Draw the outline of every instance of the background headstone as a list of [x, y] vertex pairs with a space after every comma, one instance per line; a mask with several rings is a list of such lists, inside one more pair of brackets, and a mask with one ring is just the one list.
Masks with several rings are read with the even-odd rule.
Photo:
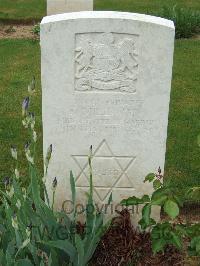
[[159, 166], [164, 169], [171, 81], [174, 41], [174, 27], [173, 22], [163, 19], [145, 15], [115, 12], [81, 12], [75, 13], [58, 15], [44, 18], [41, 24], [42, 82], [42, 90], [43, 98], [42, 102], [43, 116], [44, 155], [49, 144], [53, 144], [53, 153], [49, 169], [48, 180], [49, 192], [54, 176], [58, 178], [58, 186], [56, 198], [56, 206], [60, 207], [63, 201], [70, 199], [69, 171], [72, 170], [77, 179], [76, 181], [79, 203], [85, 202], [89, 184], [89, 169], [87, 159], [90, 145], [93, 145], [93, 162], [94, 196], [95, 200], [99, 205], [106, 204], [112, 190], [114, 207], [123, 199], [131, 195], [139, 196], [152, 191], [152, 185], [143, 183], [144, 177], [151, 172], [156, 172]]
[[92, 11], [93, 9], [93, 0], [47, 0], [47, 15], [50, 15], [64, 13], [70, 12], [87, 11]]

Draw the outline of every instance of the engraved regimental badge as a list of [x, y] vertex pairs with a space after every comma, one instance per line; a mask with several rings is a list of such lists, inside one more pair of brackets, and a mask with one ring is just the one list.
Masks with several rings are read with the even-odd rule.
[[137, 54], [135, 44], [135, 40], [137, 36], [129, 34], [105, 33], [84, 33], [76, 35], [75, 64], [75, 91], [87, 91], [120, 92], [134, 93], [136, 90], [136, 86], [138, 66]]

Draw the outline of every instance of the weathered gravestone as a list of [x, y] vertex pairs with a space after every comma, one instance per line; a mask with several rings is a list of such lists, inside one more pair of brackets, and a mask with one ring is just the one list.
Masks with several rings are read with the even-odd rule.
[[56, 206], [60, 207], [64, 200], [69, 200], [71, 194], [69, 180], [69, 173], [71, 169], [76, 177], [76, 183], [79, 202], [84, 203], [89, 185], [89, 169], [87, 157], [90, 145], [93, 145], [93, 162], [94, 198], [100, 207], [107, 202], [112, 191], [114, 207], [122, 199], [132, 195], [139, 196], [152, 191], [152, 185], [143, 183], [144, 177], [150, 172], [156, 172], [159, 166], [164, 169], [171, 81], [174, 40], [174, 24], [170, 21], [155, 17], [137, 14], [114, 12], [81, 12], [53, 16], [44, 18], [41, 24], [42, 82], [42, 94], [44, 153], [49, 145], [53, 143], [53, 152], [48, 175], [48, 184], [50, 193], [52, 180], [56, 175], [58, 182], [56, 198]]
[[49, 15], [62, 13], [80, 11], [92, 11], [93, 9], [93, 0], [47, 0], [47, 14]]

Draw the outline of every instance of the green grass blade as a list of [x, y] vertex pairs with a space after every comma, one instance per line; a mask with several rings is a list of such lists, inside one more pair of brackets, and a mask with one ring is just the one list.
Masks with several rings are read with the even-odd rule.
[[108, 204], [109, 206], [112, 202], [113, 201], [112, 196], [112, 191], [111, 193], [108, 200]]
[[84, 247], [83, 242], [81, 238], [77, 233], [75, 236], [75, 243], [78, 254], [78, 266], [82, 266], [85, 265], [84, 260]]
[[75, 262], [77, 257], [77, 252], [74, 246], [67, 240], [59, 240], [55, 241], [50, 241], [46, 242], [42, 242], [40, 243], [50, 247], [59, 249], [65, 252], [70, 258], [72, 262]]
[[74, 206], [75, 206], [76, 196], [76, 194], [75, 181], [72, 171], [70, 171], [70, 181], [72, 196], [72, 201]]
[[74, 221], [73, 221], [75, 224], [76, 220], [76, 210], [75, 206], [76, 202], [76, 190], [75, 179], [73, 175], [72, 171], [70, 171], [70, 179], [71, 191], [72, 195], [73, 209], [73, 217]]
[[36, 174], [34, 170], [34, 168], [31, 164], [30, 168], [31, 176], [31, 186], [32, 194], [36, 208], [40, 208], [41, 199], [40, 194], [39, 185], [38, 187], [38, 182]]

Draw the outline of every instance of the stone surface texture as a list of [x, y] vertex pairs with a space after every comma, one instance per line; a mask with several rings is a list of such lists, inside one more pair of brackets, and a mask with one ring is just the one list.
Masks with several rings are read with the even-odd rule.
[[59, 14], [64, 13], [70, 12], [87, 11], [92, 11], [93, 9], [93, 0], [47, 0], [47, 15]]
[[122, 199], [133, 195], [141, 196], [152, 191], [152, 185], [143, 183], [144, 177], [151, 172], [156, 172], [159, 166], [164, 169], [171, 82], [174, 42], [174, 27], [173, 22], [160, 18], [139, 14], [115, 12], [78, 12], [46, 17], [41, 22], [42, 85], [42, 102], [43, 122], [44, 156], [48, 146], [53, 144], [53, 152], [47, 179], [47, 183], [51, 195], [51, 184], [55, 176], [59, 179], [56, 197], [56, 205], [58, 209], [64, 200], [69, 200], [71, 196], [69, 174], [72, 169], [76, 179], [78, 202], [83, 203], [87, 200], [86, 194], [89, 186], [89, 167], [88, 162], [89, 146], [93, 145], [93, 166], [94, 198], [99, 207], [108, 202], [109, 197], [112, 191], [113, 209]]

